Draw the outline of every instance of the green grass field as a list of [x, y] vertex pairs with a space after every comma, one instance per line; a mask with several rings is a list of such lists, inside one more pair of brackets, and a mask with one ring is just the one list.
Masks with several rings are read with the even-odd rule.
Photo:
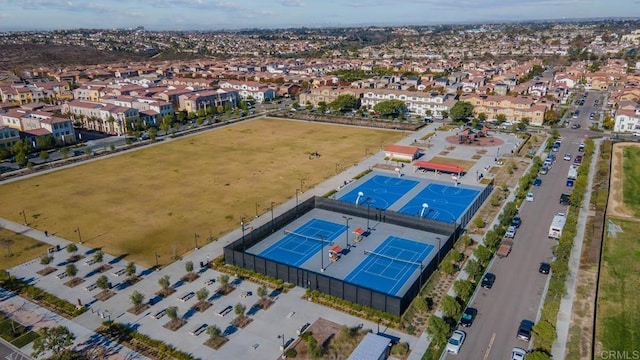
[[32, 239], [32, 238], [21, 235], [5, 229], [0, 228], [0, 243], [2, 256], [0, 254], [0, 269], [3, 270], [9, 269], [27, 261], [46, 254], [49, 245]]
[[640, 148], [633, 146], [628, 146], [623, 149], [623, 201], [625, 205], [636, 217], [640, 217]]
[[[209, 236], [216, 238], [238, 227], [241, 217], [254, 218], [257, 206], [259, 214], [269, 211], [271, 202], [278, 205], [294, 197], [301, 183], [305, 191], [364, 158], [365, 152], [376, 153], [382, 144], [395, 142], [403, 136], [399, 132], [270, 119], [247, 122], [110, 158], [0, 186], [0, 216], [22, 223], [22, 215], [18, 214], [24, 209], [30, 225], [73, 241], [79, 241], [75, 228], [80, 228], [82, 238], [87, 246], [101, 247], [114, 256], [126, 255], [125, 261], [134, 261], [147, 266], [155, 264], [155, 251], [159, 253], [162, 265], [171, 262], [174, 250], [179, 256], [194, 248], [194, 233], [198, 233], [201, 246]], [[317, 151], [321, 157], [308, 157]]]
[[612, 218], [608, 218], [621, 227], [624, 232], [619, 232], [615, 238], [605, 235], [603, 258], [601, 268], [599, 288], [596, 330], [596, 341], [600, 344], [601, 354], [596, 354], [596, 358], [606, 359], [607, 351], [627, 351], [629, 355], [634, 350], [638, 351], [640, 342], [640, 242], [637, 237], [640, 232], [640, 223]]

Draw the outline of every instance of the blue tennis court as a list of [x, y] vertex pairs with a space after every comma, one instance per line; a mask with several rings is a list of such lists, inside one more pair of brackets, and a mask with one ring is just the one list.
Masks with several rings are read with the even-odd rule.
[[[421, 191], [403, 207], [398, 211], [401, 213], [427, 218], [443, 222], [454, 223], [477, 197], [480, 191], [466, 188], [450, 186], [438, 184], [428, 184], [426, 188]], [[423, 204], [427, 205], [426, 209]]]
[[358, 205], [366, 205], [367, 203], [371, 206], [380, 209], [387, 209], [418, 184], [418, 181], [404, 179], [397, 177], [392, 177], [381, 175], [375, 175], [346, 194], [339, 198], [340, 201], [354, 203], [358, 202]]
[[312, 219], [303, 225], [285, 234], [285, 236], [260, 253], [259, 255], [266, 258], [286, 264], [298, 267], [304, 263], [317, 253], [324, 246], [330, 245], [340, 234], [344, 233], [347, 229], [346, 225], [339, 224], [317, 219]]
[[365, 260], [358, 265], [345, 279], [345, 281], [377, 290], [390, 295], [396, 295], [416, 270], [421, 271], [420, 266], [428, 256], [434, 248], [434, 246], [392, 236], [390, 236], [371, 253], [366, 255]]

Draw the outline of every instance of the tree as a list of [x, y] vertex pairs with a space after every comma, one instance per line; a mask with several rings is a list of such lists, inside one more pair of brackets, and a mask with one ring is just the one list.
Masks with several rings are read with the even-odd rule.
[[454, 318], [458, 316], [461, 312], [461, 306], [455, 298], [447, 294], [442, 300], [441, 305], [441, 309], [444, 315], [450, 318]]
[[216, 338], [220, 336], [221, 336], [222, 332], [220, 328], [218, 326], [214, 325], [207, 327], [206, 333], [212, 338]]
[[50, 264], [53, 260], [54, 259], [53, 256], [49, 255], [43, 255], [40, 259], [40, 264], [45, 265], [46, 265]]
[[223, 287], [227, 285], [229, 282], [229, 276], [225, 274], [221, 274], [218, 278], [217, 280]]
[[492, 252], [485, 246], [481, 244], [474, 250], [474, 254], [478, 260], [481, 264], [488, 264], [488, 263], [492, 256]]
[[262, 298], [266, 297], [268, 292], [266, 287], [264, 284], [257, 289], [257, 295]]
[[461, 121], [466, 123], [473, 114], [473, 106], [470, 102], [464, 101], [459, 101], [450, 109], [450, 114], [452, 121], [457, 122]]
[[338, 95], [335, 100], [328, 104], [328, 105], [332, 110], [345, 112], [357, 109], [359, 106], [358, 100], [355, 95], [349, 94]]
[[109, 287], [109, 281], [107, 277], [108, 276], [102, 275], [96, 280], [96, 286], [102, 290], [107, 290]]
[[72, 278], [76, 275], [78, 271], [76, 266], [73, 264], [69, 264], [65, 266], [65, 271], [68, 276]]
[[39, 156], [41, 160], [45, 161], [49, 159], [49, 153], [47, 151], [43, 150], [41, 152], [40, 150]]
[[37, 357], [49, 351], [53, 353], [55, 357], [57, 357], [66, 352], [68, 347], [72, 346], [76, 336], [67, 328], [63, 326], [56, 326], [58, 327], [51, 328], [45, 327], [40, 329], [38, 332], [39, 337], [34, 340], [32, 356]]
[[327, 103], [323, 101], [320, 101], [318, 104], [318, 109], [321, 114], [324, 114], [327, 108]]
[[440, 265], [440, 270], [444, 273], [448, 275], [452, 275], [455, 271], [455, 269], [454, 265], [451, 260], [447, 259], [445, 259]]
[[485, 121], [487, 118], [487, 117], [486, 113], [482, 112], [481, 111], [478, 115], [478, 120], [481, 122]]
[[149, 137], [151, 141], [155, 141], [157, 137], [157, 129], [155, 127], [151, 127], [148, 131]]
[[239, 318], [245, 316], [246, 306], [241, 303], [237, 303], [234, 308], [235, 313]]
[[495, 123], [498, 125], [502, 124], [502, 123], [506, 122], [506, 115], [504, 114], [498, 114], [496, 117], [497, 122]]
[[67, 245], [66, 249], [68, 253], [72, 253], [77, 251], [78, 249], [78, 247], [73, 243], [69, 243], [71, 244]]
[[203, 301], [207, 299], [209, 295], [209, 291], [205, 288], [202, 288], [196, 291], [196, 296], [198, 300], [199, 301]]
[[466, 271], [470, 276], [470, 277], [474, 278], [482, 274], [483, 270], [483, 266], [476, 260], [474, 259], [470, 259], [467, 263], [467, 265], [465, 269]]
[[103, 262], [104, 257], [104, 253], [102, 250], [98, 250], [94, 252], [93, 256], [93, 260], [98, 263]]
[[163, 275], [158, 281], [158, 283], [162, 289], [163, 290], [165, 290], [169, 288], [170, 286], [170, 279], [169, 275]]
[[437, 344], [443, 345], [447, 342], [448, 334], [450, 330], [450, 326], [441, 318], [432, 314], [429, 319], [427, 327], [427, 332], [435, 342]]
[[194, 265], [192, 261], [189, 261], [185, 262], [185, 270], [189, 273], [193, 272], [194, 268]]
[[536, 338], [536, 346], [540, 349], [544, 349], [550, 351], [557, 336], [556, 330], [552, 324], [545, 320], [542, 320], [533, 326], [533, 332]]
[[400, 100], [390, 100], [384, 101], [379, 103], [375, 105], [373, 109], [383, 117], [397, 117], [402, 115], [407, 112], [408, 109], [406, 104]]
[[134, 290], [132, 294], [130, 295], [130, 299], [132, 303], [135, 307], [139, 307], [144, 301], [145, 297], [146, 296], [139, 292]]
[[454, 283], [454, 289], [458, 297], [459, 297], [465, 301], [469, 299], [473, 293], [474, 289], [474, 284], [467, 280], [459, 280]]
[[130, 262], [126, 265], [125, 270], [125, 275], [128, 277], [133, 277], [136, 273], [137, 270], [136, 267], [135, 263], [131, 262]]
[[173, 321], [177, 320], [178, 317], [177, 308], [176, 306], [171, 306], [166, 308], [166, 315]]

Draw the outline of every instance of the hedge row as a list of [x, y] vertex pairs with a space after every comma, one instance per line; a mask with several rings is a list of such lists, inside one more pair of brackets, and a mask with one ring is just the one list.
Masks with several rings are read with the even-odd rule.
[[50, 294], [45, 291], [34, 286], [26, 283], [12, 276], [11, 277], [7, 271], [3, 270], [0, 273], [0, 286], [21, 296], [28, 298], [37, 303], [69, 319], [73, 318], [85, 312], [87, 308], [83, 307], [79, 308], [74, 304]]
[[139, 333], [123, 324], [119, 323], [105, 322], [97, 332], [118, 342], [125, 342], [133, 349], [140, 352], [144, 355], [159, 359], [191, 360], [195, 358], [191, 355], [176, 349], [172, 346], [158, 340], [150, 338], [146, 335]]
[[286, 283], [282, 280], [265, 275], [240, 267], [228, 264], [225, 264], [224, 255], [217, 257], [213, 262], [213, 268], [218, 271], [226, 273], [237, 277], [241, 277], [250, 281], [276, 289], [280, 289], [285, 293], [294, 287], [294, 284]]

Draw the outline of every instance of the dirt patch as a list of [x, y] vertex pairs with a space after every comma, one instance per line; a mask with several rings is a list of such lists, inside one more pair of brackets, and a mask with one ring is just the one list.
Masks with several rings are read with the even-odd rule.
[[443, 164], [459, 166], [463, 168], [465, 172], [467, 172], [474, 166], [476, 162], [474, 161], [450, 158], [436, 157], [434, 157], [428, 161], [433, 162], [435, 162]]
[[187, 321], [183, 319], [174, 319], [176, 320], [172, 320], [162, 326], [165, 328], [172, 331], [175, 331], [179, 329], [187, 323]]
[[[358, 327], [354, 328], [349, 328], [322, 318], [320, 318], [309, 327], [305, 332], [314, 338], [318, 346], [321, 350], [322, 354], [318, 359], [344, 359], [348, 357], [367, 332]], [[295, 349], [297, 356], [289, 358], [296, 359], [309, 359], [308, 348], [307, 342], [301, 336], [295, 340], [289, 348]]]
[[236, 317], [231, 323], [231, 325], [241, 328], [244, 328], [253, 321], [253, 319], [249, 317], [245, 316], [240, 316], [242, 317]]
[[177, 291], [173, 288], [165, 288], [167, 289], [162, 289], [155, 293], [155, 295], [162, 296], [160, 297], [166, 298]]
[[474, 147], [481, 147], [501, 146], [505, 143], [502, 139], [495, 137], [490, 136], [484, 137], [477, 137], [468, 142], [460, 142], [460, 136], [454, 135], [446, 137], [446, 141], [449, 143], [454, 144], [461, 146]]
[[226, 284], [226, 285], [219, 287], [216, 292], [222, 295], [227, 295], [234, 291], [235, 289], [236, 288], [228, 284]]
[[64, 285], [72, 288], [84, 282], [85, 282], [85, 280], [81, 278], [75, 277], [65, 283], [64, 284]]
[[189, 272], [180, 279], [183, 281], [188, 282], [192, 282], [198, 279], [200, 276], [195, 273], [191, 272]]
[[640, 147], [640, 144], [634, 143], [622, 143], [613, 145], [610, 184], [609, 190], [610, 194], [608, 201], [607, 211], [606, 212], [607, 216], [612, 216], [629, 219], [633, 217], [633, 213], [624, 205], [623, 198], [623, 178], [624, 174], [623, 167], [623, 152], [625, 147]]
[[228, 339], [222, 336], [218, 336], [216, 337], [212, 337], [207, 340], [204, 344], [205, 345], [216, 350], [221, 348], [225, 343], [229, 341]]
[[268, 309], [268, 308], [274, 304], [274, 301], [271, 299], [264, 297], [266, 298], [262, 298], [255, 303], [254, 306], [264, 310]]
[[74, 263], [84, 258], [85, 258], [85, 256], [78, 254], [76, 254], [70, 257], [66, 260], [69, 263]]
[[99, 273], [103, 273], [108, 271], [113, 268], [113, 267], [107, 264], [104, 264], [99, 267], [95, 269], [95, 272]]
[[56, 271], [57, 269], [54, 267], [47, 267], [38, 271], [37, 272], [38, 275], [45, 276]]
[[210, 302], [206, 301], [200, 301], [191, 308], [196, 310], [199, 312], [203, 312], [207, 310], [208, 308], [212, 306], [212, 305]]
[[115, 296], [115, 292], [108, 290], [103, 290], [103, 291], [95, 295], [94, 298], [101, 301], [105, 301], [114, 296]]
[[149, 304], [142, 304], [131, 307], [126, 311], [134, 315], [138, 315], [151, 307], [150, 306]]

